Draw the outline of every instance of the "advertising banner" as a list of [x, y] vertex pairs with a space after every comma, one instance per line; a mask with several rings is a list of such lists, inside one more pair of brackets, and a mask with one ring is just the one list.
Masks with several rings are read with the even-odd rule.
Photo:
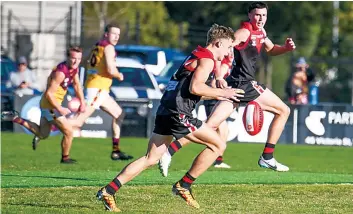
[[351, 146], [352, 146], [353, 140], [353, 106], [347, 105], [333, 105], [319, 105], [313, 106], [307, 105], [298, 107], [298, 133], [297, 144], [323, 145]]
[[[242, 106], [237, 109], [236, 108], [227, 120], [227, 123], [229, 131], [228, 137], [228, 141], [241, 142], [264, 143], [266, 142], [268, 134], [268, 130], [274, 116], [273, 114], [268, 112], [264, 112], [264, 122], [261, 132], [254, 136], [249, 135], [245, 130], [242, 120], [242, 117], [246, 106]], [[279, 141], [281, 143], [293, 143], [293, 115], [291, 114], [286, 126], [281, 137]], [[205, 122], [207, 117], [205, 107], [201, 101], [193, 113], [199, 119]]]
[[[297, 105], [291, 106], [291, 113], [278, 143], [321, 145], [353, 146], [353, 106], [349, 105], [340, 105], [328, 104], [326, 105]], [[156, 111], [159, 104], [159, 100], [119, 100], [118, 102], [125, 112], [125, 117], [122, 124], [121, 131], [121, 136], [149, 137], [153, 130]], [[251, 136], [246, 132], [242, 121], [242, 117], [245, 107], [242, 106], [234, 110], [227, 120], [228, 129], [229, 129], [228, 141], [239, 142], [266, 143], [269, 128], [274, 116], [272, 113], [264, 112], [264, 124], [260, 133], [255, 136]], [[81, 130], [75, 131], [75, 137], [87, 137], [106, 138], [112, 136], [112, 118], [108, 114], [101, 110], [97, 110], [86, 120], [84, 125]], [[14, 109], [19, 112], [22, 117], [38, 124], [39, 124], [41, 112], [39, 106], [40, 96], [15, 96], [14, 101]], [[201, 101], [193, 113], [195, 117], [203, 121], [207, 119], [205, 107]], [[14, 132], [24, 132], [31, 135], [31, 133], [21, 126], [14, 124]], [[52, 129], [51, 135], [56, 135], [60, 133], [54, 125]]]

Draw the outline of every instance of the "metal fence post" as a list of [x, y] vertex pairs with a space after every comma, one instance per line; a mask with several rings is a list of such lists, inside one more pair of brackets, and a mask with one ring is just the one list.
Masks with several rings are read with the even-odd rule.
[[351, 72], [352, 76], [352, 80], [350, 81], [352, 81], [351, 88], [351, 104], [353, 107], [353, 71]]
[[11, 52], [11, 22], [13, 14], [12, 10], [9, 10], [8, 17], [8, 21], [7, 25], [8, 23], [7, 42], [7, 51], [9, 55]]
[[72, 25], [71, 27], [72, 19], [73, 8], [74, 7], [70, 6], [67, 18], [67, 26], [66, 41], [66, 48], [68, 48], [71, 44], [72, 46], [71, 41], [71, 35], [72, 27], [71, 29]]
[[3, 22], [4, 15], [3, 17], [4, 11], [4, 7], [2, 3], [1, 5], [1, 21], [0, 19], [1, 23], [1, 39], [0, 43], [3, 44], [4, 32], [4, 27], [3, 29], [4, 26], [4, 22], [3, 24], [4, 20]]

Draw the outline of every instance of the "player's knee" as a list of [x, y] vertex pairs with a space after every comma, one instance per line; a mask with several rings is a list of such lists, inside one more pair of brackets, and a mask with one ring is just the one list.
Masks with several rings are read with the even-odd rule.
[[156, 165], [158, 163], [158, 159], [153, 158], [149, 157], [146, 157], [145, 163], [146, 167], [150, 167]]
[[64, 130], [63, 133], [63, 134], [66, 138], [71, 139], [73, 138], [73, 129], [72, 128], [68, 128]]
[[286, 117], [289, 117], [290, 113], [290, 108], [286, 105], [284, 105], [281, 110], [281, 114]]
[[84, 121], [77, 121], [77, 124], [76, 122], [77, 127], [82, 127], [84, 125]]
[[213, 130], [217, 130], [220, 124], [215, 121], [211, 120], [209, 120], [208, 122], [207, 120], [207, 125], [213, 129]]
[[113, 122], [117, 124], [119, 125], [117, 126], [121, 126], [125, 117], [125, 115], [124, 111], [120, 110], [118, 115], [117, 113], [116, 116], [113, 117], [114, 121]]
[[224, 142], [219, 141], [219, 142], [213, 145], [209, 145], [209, 148], [214, 152], [218, 154], [216, 155], [222, 155], [226, 149], [226, 143]]

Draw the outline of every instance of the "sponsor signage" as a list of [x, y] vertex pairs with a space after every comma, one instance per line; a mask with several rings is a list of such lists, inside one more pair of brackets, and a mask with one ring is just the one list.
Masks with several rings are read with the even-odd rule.
[[[291, 113], [283, 132], [278, 143], [292, 143], [297, 144], [322, 145], [353, 146], [353, 106], [349, 105], [295, 105], [291, 106]], [[146, 102], [122, 100], [118, 102], [125, 111], [125, 118], [122, 125], [121, 135], [126, 136], [147, 137], [152, 133], [156, 111], [159, 104], [159, 100], [150, 100]], [[232, 112], [231, 116], [226, 120], [229, 130], [228, 141], [265, 143], [267, 139], [269, 127], [273, 119], [273, 114], [264, 111], [264, 122], [263, 127], [260, 133], [254, 136], [249, 135], [245, 130], [242, 121], [242, 117], [245, 107], [242, 106]], [[101, 110], [97, 110], [86, 120], [84, 125], [80, 130], [75, 130], [75, 136], [86, 137], [106, 138], [112, 136], [112, 132], [111, 127], [112, 123], [112, 119], [108, 114]], [[30, 96], [26, 95], [21, 97], [15, 95], [14, 104], [15, 110], [19, 112], [22, 117], [38, 124], [40, 120], [40, 107], [39, 109], [40, 96]], [[193, 113], [195, 117], [203, 121], [207, 119], [205, 107], [201, 101]], [[16, 124], [14, 124], [14, 132], [23, 132], [31, 134], [28, 130]], [[56, 135], [61, 132], [53, 126], [51, 135]]]
[[[105, 138], [111, 136], [111, 130], [112, 118], [106, 113], [100, 110], [96, 110], [87, 120], [81, 130], [76, 130], [74, 134], [75, 137], [86, 137]], [[41, 123], [40, 122], [40, 118], [41, 114], [39, 103], [40, 103], [41, 96], [24, 95], [23, 97], [15, 96], [14, 102], [14, 106], [15, 110], [19, 112], [22, 118], [26, 119], [37, 124]], [[33, 134], [29, 130], [17, 124], [14, 124], [14, 132], [24, 132], [28, 134]], [[52, 126], [52, 130], [50, 135], [52, 136], [60, 134], [60, 131], [54, 126]]]
[[112, 129], [111, 131], [112, 123], [112, 117], [108, 114], [105, 112], [101, 110], [97, 110], [88, 118], [87, 118], [84, 124], [80, 130], [76, 130], [74, 134], [75, 137], [80, 137], [99, 138], [107, 138], [112, 136]]
[[302, 144], [319, 145], [328, 145], [349, 146], [353, 146], [353, 106], [346, 106], [324, 105], [320, 106], [316, 105], [317, 106], [301, 106], [298, 110], [298, 143]]
[[[228, 137], [228, 141], [242, 142], [246, 142], [265, 143], [267, 139], [269, 127], [273, 119], [274, 115], [268, 112], [264, 112], [264, 123], [261, 131], [257, 135], [253, 136], [249, 135], [246, 131], [242, 121], [242, 117], [246, 106], [242, 106], [237, 109], [235, 109], [227, 120], [228, 130], [229, 128]], [[293, 118], [292, 114], [289, 119], [288, 126], [286, 126], [284, 131], [279, 141], [281, 143], [289, 143], [292, 139], [292, 127], [291, 122]], [[196, 109], [192, 114], [204, 122], [207, 118], [205, 108], [202, 102]]]
[[[41, 112], [39, 105], [41, 98], [41, 96], [24, 95], [20, 97], [20, 96], [15, 95], [14, 98], [14, 109], [18, 112], [19, 112], [21, 117], [37, 124], [40, 124], [40, 120]], [[14, 124], [14, 131], [17, 132], [24, 132], [28, 134], [32, 134], [29, 130], [17, 124]], [[50, 136], [52, 136], [60, 134], [60, 131], [54, 126], [52, 126]]]

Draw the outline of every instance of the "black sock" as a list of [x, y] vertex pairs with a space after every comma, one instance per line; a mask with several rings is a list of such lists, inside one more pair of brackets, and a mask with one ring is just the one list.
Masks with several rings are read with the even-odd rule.
[[168, 149], [169, 154], [172, 156], [179, 150], [183, 147], [182, 146], [178, 140], [173, 141], [169, 146]]
[[264, 150], [262, 154], [262, 157], [266, 160], [272, 159], [273, 157], [273, 153], [275, 148], [275, 144], [266, 143], [265, 146]]
[[190, 188], [192, 184], [192, 183], [197, 179], [193, 177], [187, 172], [181, 180], [179, 181], [181, 186], [188, 189]]
[[120, 182], [117, 178], [114, 178], [112, 182], [111, 182], [105, 187], [107, 192], [108, 193], [112, 195], [114, 195], [121, 187], [122, 186]]
[[224, 157], [221, 156], [217, 157], [217, 158], [215, 162], [215, 164], [219, 164], [223, 163], [223, 158]]

